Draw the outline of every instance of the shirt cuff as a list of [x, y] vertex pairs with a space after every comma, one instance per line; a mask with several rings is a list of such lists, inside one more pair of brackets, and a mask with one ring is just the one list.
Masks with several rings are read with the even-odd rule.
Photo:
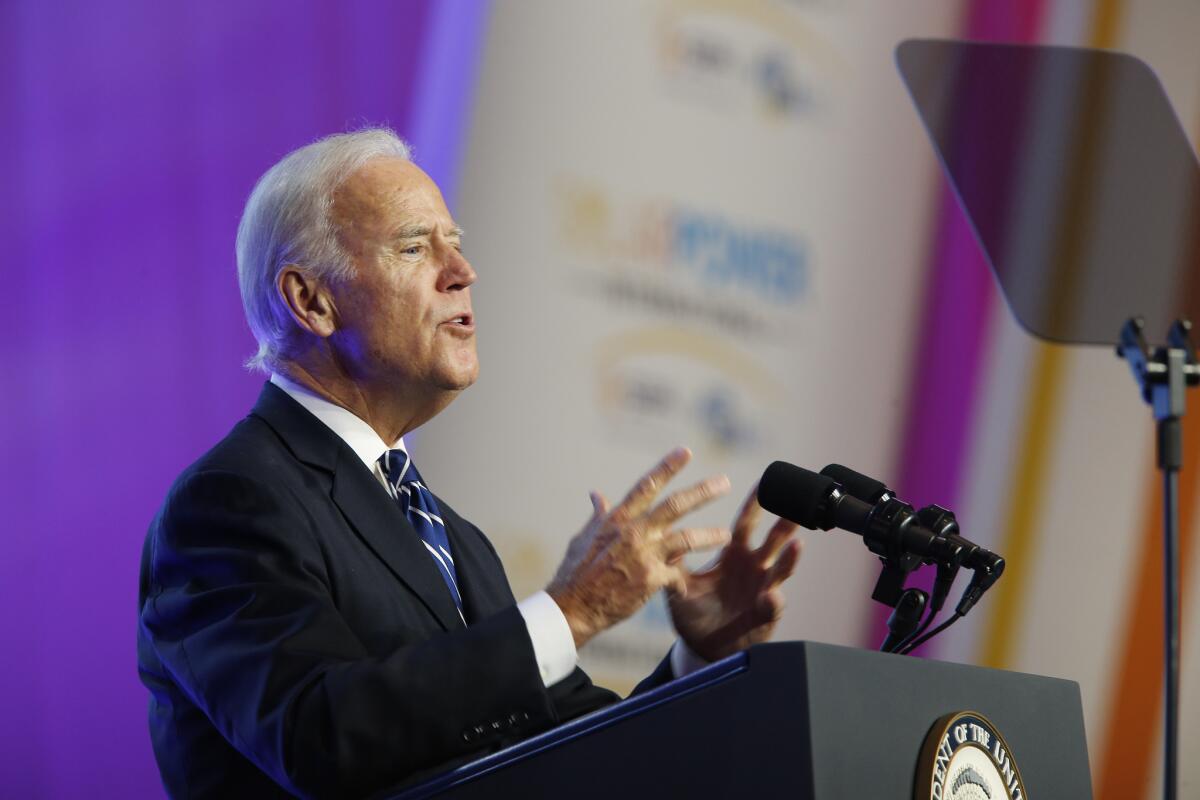
[[677, 639], [674, 644], [669, 654], [670, 664], [674, 678], [681, 678], [704, 667], [710, 665], [708, 661], [695, 653], [686, 645], [682, 639]]
[[543, 590], [520, 602], [517, 607], [523, 618], [532, 643], [534, 654], [544, 685], [548, 688], [562, 680], [573, 672], [577, 663], [577, 653], [572, 632], [563, 614], [554, 600]]

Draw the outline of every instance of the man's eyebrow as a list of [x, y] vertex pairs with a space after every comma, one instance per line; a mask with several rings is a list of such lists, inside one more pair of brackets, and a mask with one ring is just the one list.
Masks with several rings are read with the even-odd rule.
[[433, 232], [430, 227], [423, 225], [407, 226], [397, 229], [393, 236], [394, 240], [404, 240], [428, 237]]
[[[429, 237], [433, 232], [432, 228], [426, 225], [414, 225], [400, 228], [393, 234], [393, 239], [398, 240], [405, 240]], [[446, 234], [447, 238], [462, 238], [464, 234], [463, 228], [456, 226], [449, 230]]]

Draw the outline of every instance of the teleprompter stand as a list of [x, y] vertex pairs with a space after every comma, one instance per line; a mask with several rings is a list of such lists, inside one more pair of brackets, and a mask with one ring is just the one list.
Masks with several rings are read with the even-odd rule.
[[[1015, 317], [1030, 333], [1056, 343], [1114, 345], [1128, 363], [1157, 422], [1158, 465], [1163, 481], [1165, 639], [1164, 798], [1176, 798], [1178, 779], [1179, 654], [1179, 473], [1183, 460], [1181, 428], [1186, 388], [1200, 382], [1200, 371], [1189, 336], [1191, 320], [1200, 320], [1200, 163], [1157, 77], [1145, 63], [1125, 53], [1065, 47], [992, 44], [940, 40], [906, 40], [896, 48], [897, 65], [956, 194]], [[1146, 331], [1155, 336], [1169, 331], [1166, 342], [1146, 342]]]
[[1145, 323], [1142, 318], [1132, 318], [1122, 328], [1121, 341], [1116, 350], [1118, 356], [1125, 358], [1140, 388], [1143, 399], [1152, 407], [1157, 429], [1157, 464], [1163, 479], [1163, 527], [1165, 703], [1164, 734], [1164, 785], [1171, 793], [1178, 782], [1179, 652], [1179, 472], [1183, 464], [1182, 420], [1185, 409], [1185, 389], [1200, 384], [1200, 370], [1190, 338], [1191, 322], [1177, 319], [1171, 326], [1166, 347], [1149, 348], [1143, 334]]

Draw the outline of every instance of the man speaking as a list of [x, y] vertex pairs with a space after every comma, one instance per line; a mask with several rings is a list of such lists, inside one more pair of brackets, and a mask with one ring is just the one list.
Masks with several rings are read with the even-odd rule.
[[[516, 603], [492, 544], [427, 486], [402, 440], [474, 382], [478, 368], [470, 293], [477, 275], [463, 253], [462, 236], [433, 181], [410, 161], [407, 146], [388, 130], [371, 129], [328, 137], [289, 154], [262, 177], [247, 202], [237, 236], [238, 274], [246, 316], [260, 347], [249, 364], [271, 375], [251, 413], [175, 482], [146, 537], [140, 579], [139, 672], [150, 693], [150, 731], [166, 790], [176, 797], [359, 796], [415, 780], [617, 700], [576, 668], [576, 649], [638, 609], [663, 588], [680, 641], [643, 687], [659, 683], [769, 637], [783, 609], [780, 585], [794, 570], [800, 550], [791, 523], [776, 521], [759, 548], [749, 544], [759, 510], [751, 492], [730, 530], [683, 526], [684, 516], [730, 489], [722, 475], [663, 496], [666, 485], [690, 460], [686, 449], [670, 452], [615, 505], [593, 492], [592, 513], [545, 590]], [[689, 572], [680, 561], [687, 552], [723, 546], [717, 561], [700, 573]], [[496, 480], [519, 480], [520, 464]]]

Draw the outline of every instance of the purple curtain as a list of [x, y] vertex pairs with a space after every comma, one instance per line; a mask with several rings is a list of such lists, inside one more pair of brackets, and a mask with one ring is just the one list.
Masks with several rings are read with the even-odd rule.
[[246, 413], [262, 382], [239, 365], [253, 351], [237, 292], [232, 241], [242, 205], [257, 177], [282, 154], [321, 135], [371, 123], [387, 123], [406, 136], [419, 135], [418, 155], [451, 172], [460, 130], [438, 130], [439, 118], [454, 126], [463, 112], [441, 94], [466, 88], [485, 9], [478, 3], [417, 0], [166, 3], [155, 0], [111, 3], [12, 1], [0, 3], [0, 225], [4, 334], [0, 339], [3, 545], [0, 557], [0, 709], [0, 784], [6, 797], [160, 796], [161, 790], [146, 731], [146, 695], [135, 674], [137, 569], [144, 532], [172, 479]]

